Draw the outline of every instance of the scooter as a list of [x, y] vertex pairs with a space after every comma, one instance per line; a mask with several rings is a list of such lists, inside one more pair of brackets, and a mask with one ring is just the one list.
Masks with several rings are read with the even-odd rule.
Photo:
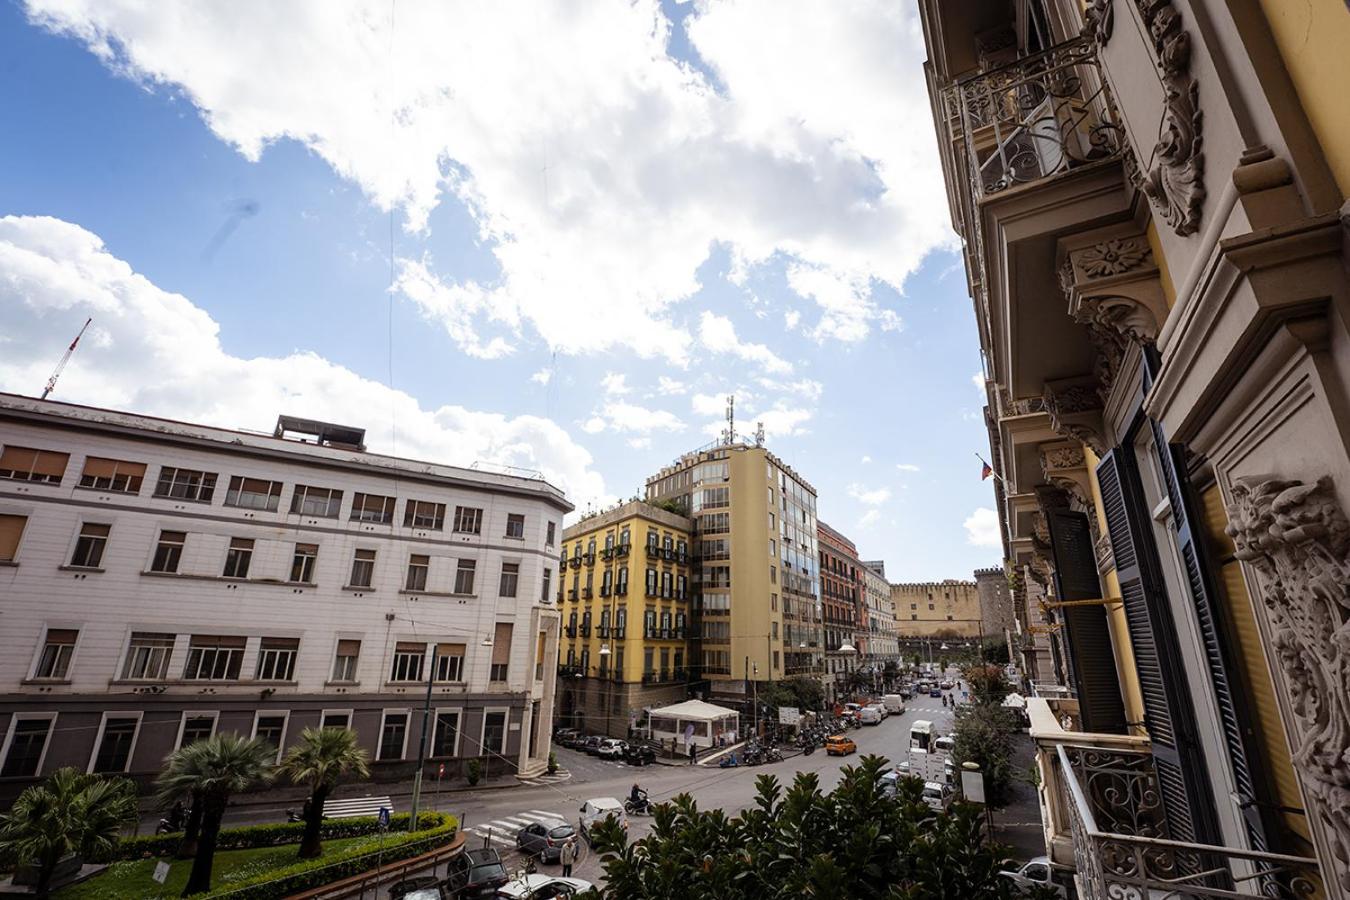
[[286, 809], [287, 823], [297, 823], [305, 821], [303, 815], [297, 812], [293, 809]]
[[719, 762], [719, 768], [728, 768], [737, 767], [740, 765], [734, 753], [724, 758]]

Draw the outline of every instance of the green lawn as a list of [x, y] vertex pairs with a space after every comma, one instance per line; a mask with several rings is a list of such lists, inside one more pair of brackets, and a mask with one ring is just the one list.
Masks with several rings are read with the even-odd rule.
[[[123, 900], [128, 897], [155, 900], [179, 897], [186, 884], [192, 860], [168, 860], [171, 869], [163, 886], [151, 878], [158, 859], [146, 859], [114, 863], [103, 873], [77, 885], [56, 892], [54, 896], [63, 900]], [[211, 887], [218, 890], [267, 870], [296, 863], [297, 844], [272, 847], [218, 852], [215, 856]], [[378, 834], [360, 837], [324, 841], [325, 857], [336, 857], [339, 853], [360, 850], [375, 851], [382, 840]]]

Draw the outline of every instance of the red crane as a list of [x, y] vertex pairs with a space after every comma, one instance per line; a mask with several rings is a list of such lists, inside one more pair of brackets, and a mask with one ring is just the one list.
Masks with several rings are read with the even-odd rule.
[[40, 399], [45, 400], [55, 387], [58, 379], [77, 346], [78, 342], [92, 322], [92, 318], [88, 318], [75, 338], [65, 352], [48, 381]]

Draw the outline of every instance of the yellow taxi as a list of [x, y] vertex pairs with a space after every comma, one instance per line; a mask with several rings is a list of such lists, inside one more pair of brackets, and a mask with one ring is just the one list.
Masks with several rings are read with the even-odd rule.
[[843, 756], [857, 752], [857, 747], [854, 741], [845, 735], [840, 734], [828, 737], [825, 742], [825, 750], [828, 755], [838, 755]]

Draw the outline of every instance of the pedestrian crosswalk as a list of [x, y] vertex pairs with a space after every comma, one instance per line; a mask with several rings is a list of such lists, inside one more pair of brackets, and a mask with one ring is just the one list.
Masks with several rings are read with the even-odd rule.
[[536, 809], [520, 812], [483, 823], [471, 823], [463, 829], [466, 836], [466, 845], [477, 846], [486, 838], [487, 842], [503, 848], [515, 848], [517, 834], [528, 825], [538, 823], [551, 827], [567, 824], [566, 820], [559, 814]]

